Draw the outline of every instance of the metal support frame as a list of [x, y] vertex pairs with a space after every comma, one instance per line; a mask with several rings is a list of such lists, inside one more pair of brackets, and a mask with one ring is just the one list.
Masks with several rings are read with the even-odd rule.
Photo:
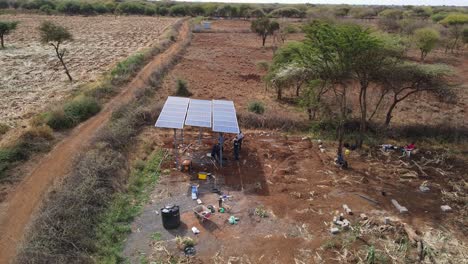
[[174, 156], [176, 163], [176, 167], [180, 166], [179, 165], [177, 155], [178, 157], [177, 142], [177, 129], [174, 129]]
[[223, 152], [224, 140], [223, 133], [220, 132], [219, 135], [218, 142], [219, 140], [220, 148], [220, 166], [222, 169], [223, 165], [223, 158], [222, 156]]

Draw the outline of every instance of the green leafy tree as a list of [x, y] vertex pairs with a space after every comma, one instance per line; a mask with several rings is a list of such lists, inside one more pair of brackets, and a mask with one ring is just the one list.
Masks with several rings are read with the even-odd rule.
[[442, 20], [441, 19], [440, 23], [448, 28], [453, 39], [450, 49], [452, 53], [459, 43], [459, 42], [462, 38], [463, 31], [466, 25], [468, 25], [468, 14], [460, 13], [453, 13], [451, 14], [450, 14]]
[[1, 48], [5, 48], [4, 43], [4, 36], [8, 35], [9, 34], [16, 29], [17, 26], [19, 22], [15, 21], [0, 21], [0, 36]]
[[397, 105], [412, 95], [423, 92], [427, 92], [435, 95], [439, 98], [444, 98], [453, 97], [453, 92], [447, 78], [453, 75], [453, 71], [447, 65], [441, 64], [428, 65], [411, 62], [398, 63], [380, 70], [376, 74], [380, 75], [379, 80], [382, 85], [383, 93], [385, 94], [389, 94], [391, 98], [391, 102], [386, 112], [385, 126], [389, 126], [392, 118], [392, 114]]
[[66, 52], [66, 49], [60, 47], [64, 42], [73, 40], [72, 34], [65, 28], [59, 25], [57, 25], [49, 21], [44, 21], [39, 28], [41, 43], [46, 44], [53, 46], [57, 57], [61, 63], [70, 82], [73, 80], [66, 65], [64, 61], [64, 56]]
[[428, 53], [434, 49], [440, 39], [440, 33], [435, 30], [431, 28], [423, 28], [415, 31], [414, 37], [416, 46], [418, 47], [421, 53], [421, 61], [425, 61], [424, 60]]
[[252, 21], [251, 26], [251, 30], [258, 35], [262, 37], [262, 46], [266, 46], [265, 45], [266, 40], [269, 35], [273, 35], [275, 31], [279, 30], [279, 26], [278, 22], [270, 20], [270, 19], [266, 17], [262, 17]]

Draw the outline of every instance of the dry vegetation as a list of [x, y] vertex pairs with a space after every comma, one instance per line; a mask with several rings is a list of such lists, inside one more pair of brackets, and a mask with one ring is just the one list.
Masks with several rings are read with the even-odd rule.
[[[102, 73], [111, 69], [115, 63], [136, 52], [157, 42], [160, 35], [165, 29], [177, 20], [172, 18], [150, 17], [127, 17], [101, 16], [91, 17], [24, 15], [1, 15], [0, 20], [15, 20], [20, 22], [17, 30], [7, 37], [7, 49], [0, 52], [1, 81], [0, 86], [2, 93], [0, 100], [0, 117], [4, 123], [14, 127], [20, 121], [48, 105], [61, 100], [82, 84], [97, 79]], [[66, 45], [67, 53], [65, 59], [76, 82], [71, 84], [66, 81], [66, 76], [50, 48], [40, 44], [37, 29], [41, 22], [46, 20], [53, 21], [68, 28], [74, 37], [74, 41]]]

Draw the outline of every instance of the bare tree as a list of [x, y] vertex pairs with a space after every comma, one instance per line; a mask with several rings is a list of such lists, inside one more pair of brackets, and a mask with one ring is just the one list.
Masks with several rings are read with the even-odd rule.
[[59, 25], [57, 25], [49, 21], [44, 21], [39, 28], [41, 40], [42, 43], [50, 45], [54, 47], [56, 54], [62, 65], [71, 83], [73, 80], [66, 65], [64, 61], [64, 56], [66, 52], [65, 48], [60, 49], [60, 45], [67, 41], [72, 41], [73, 39], [72, 34], [65, 28]]

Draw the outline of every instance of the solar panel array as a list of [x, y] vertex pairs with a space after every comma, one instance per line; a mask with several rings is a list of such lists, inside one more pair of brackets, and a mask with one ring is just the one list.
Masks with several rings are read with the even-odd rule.
[[190, 102], [185, 123], [185, 125], [201, 127], [206, 127], [211, 128], [212, 102], [209, 100], [205, 100], [191, 99]]
[[237, 119], [236, 112], [233, 101], [217, 100], [213, 100], [213, 132], [234, 133], [239, 133], [239, 129]]
[[183, 129], [184, 125], [200, 127], [212, 127], [213, 132], [232, 133], [239, 133], [239, 129], [238, 124], [235, 107], [233, 101], [219, 100], [201, 100], [169, 96], [155, 125], [157, 127], [166, 128]]
[[189, 98], [177, 97], [169, 96], [165, 103], [165, 104], [161, 112], [155, 125], [157, 127], [167, 128], [182, 129], [184, 125], [186, 114], [187, 114], [187, 110], [190, 100]]

